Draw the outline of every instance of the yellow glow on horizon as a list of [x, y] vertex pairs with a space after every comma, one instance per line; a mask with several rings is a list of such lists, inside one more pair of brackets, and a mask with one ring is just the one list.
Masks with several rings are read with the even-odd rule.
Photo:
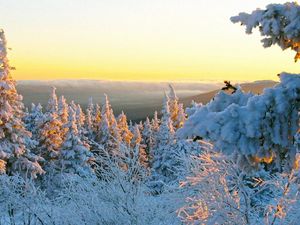
[[[244, 28], [230, 22], [229, 17], [241, 11], [250, 11], [258, 7], [262, 7], [274, 1], [264, 0], [247, 2], [239, 0], [230, 0], [217, 3], [207, 0], [184, 0], [147, 1], [129, 0], [126, 4], [121, 0], [102, 1], [62, 0], [58, 1], [48, 0], [42, 1], [34, 0], [30, 3], [18, 0], [5, 1], [0, 0], [0, 5], [4, 13], [0, 15], [8, 40], [8, 44], [13, 50], [9, 52], [9, 58], [12, 64], [17, 70], [13, 72], [14, 79], [21, 80], [39, 79], [43, 80], [56, 79], [98, 79], [121, 80], [162, 81], [168, 80], [181, 81], [221, 81], [225, 79], [234, 81], [277, 80], [277, 74], [283, 71], [297, 73], [300, 64], [293, 61], [294, 52], [288, 50], [283, 53], [279, 47], [275, 46], [265, 50], [259, 42], [261, 38], [257, 33], [249, 36], [244, 33]], [[281, 3], [286, 1], [276, 1]]]

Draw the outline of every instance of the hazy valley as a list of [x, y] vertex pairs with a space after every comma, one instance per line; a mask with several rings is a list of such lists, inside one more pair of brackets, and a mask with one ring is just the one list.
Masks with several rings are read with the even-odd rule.
[[[104, 100], [104, 94], [108, 95], [113, 108], [116, 115], [124, 111], [130, 120], [136, 120], [145, 119], [147, 116], [152, 117], [155, 110], [160, 111], [165, 91], [168, 91], [170, 83], [164, 82], [129, 82], [113, 81], [91, 80], [55, 80], [51, 81], [23, 80], [17, 83], [18, 92], [23, 95], [23, 101], [26, 107], [30, 107], [31, 103], [40, 103], [44, 106], [46, 105], [51, 91], [51, 87], [56, 87], [58, 95], [64, 95], [68, 101], [73, 100], [85, 108], [87, 105], [89, 97], [92, 97], [94, 102], [102, 104]], [[222, 83], [214, 83], [196, 82], [192, 83], [186, 82], [172, 82], [181, 103], [186, 107], [190, 105], [192, 101], [206, 103], [210, 101], [216, 93], [223, 85]], [[251, 91], [255, 93], [261, 93], [263, 88], [273, 86], [277, 83], [273, 81], [259, 81], [251, 83], [245, 83], [241, 85], [242, 89], [247, 92]]]

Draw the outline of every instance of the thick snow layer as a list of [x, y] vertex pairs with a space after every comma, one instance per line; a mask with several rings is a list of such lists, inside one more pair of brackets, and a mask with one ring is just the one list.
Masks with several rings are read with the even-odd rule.
[[216, 149], [224, 152], [228, 154], [237, 153], [247, 156], [270, 157], [274, 157], [278, 159], [280, 153], [288, 153], [287, 157], [294, 158], [295, 154], [295, 150], [293, 147], [293, 137], [299, 128], [299, 119], [298, 112], [300, 108], [300, 75], [283, 73], [280, 76], [281, 83], [273, 88], [265, 89], [262, 95], [245, 94], [240, 90], [230, 95], [222, 91], [218, 93], [214, 99], [206, 105], [201, 107], [197, 106], [192, 110], [188, 110], [193, 113], [186, 122], [183, 128], [178, 131], [179, 136], [184, 137], [190, 137], [199, 136], [208, 140], [214, 143]]

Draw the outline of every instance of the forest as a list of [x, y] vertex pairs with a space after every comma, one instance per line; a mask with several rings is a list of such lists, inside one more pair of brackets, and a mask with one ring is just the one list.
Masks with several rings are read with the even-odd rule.
[[[227, 80], [225, 86], [206, 104], [192, 102], [190, 107], [184, 108], [171, 85], [162, 102], [161, 112], [154, 112], [153, 118], [136, 123], [127, 120], [126, 114], [115, 115], [107, 95], [103, 103], [96, 103], [91, 97], [85, 109], [73, 101], [68, 102], [64, 96], [57, 96], [55, 86], [50, 92], [47, 107], [42, 108], [41, 104], [32, 104], [31, 109], [25, 109], [21, 95], [18, 94], [7, 55], [8, 49], [4, 31], [0, 31], [0, 179], [0, 224], [19, 225], [68, 225], [159, 224], [163, 225], [190, 224], [298, 224], [300, 217], [299, 174], [300, 152], [300, 75], [284, 73], [278, 74], [280, 82], [273, 87], [265, 89], [261, 95], [243, 91], [239, 85], [233, 85]], [[300, 6], [296, 3], [270, 4], [263, 10], [257, 9], [250, 14], [243, 13], [231, 18], [232, 22], [246, 26], [246, 34], [257, 28], [263, 37], [262, 42], [265, 48], [278, 44], [283, 50], [290, 49], [296, 52], [295, 61], [300, 58]]]

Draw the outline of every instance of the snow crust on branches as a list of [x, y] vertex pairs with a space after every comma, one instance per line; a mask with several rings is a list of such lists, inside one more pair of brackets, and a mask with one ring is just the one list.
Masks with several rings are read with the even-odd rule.
[[258, 9], [254, 11], [250, 14], [242, 12], [237, 16], [231, 17], [231, 21], [234, 23], [240, 23], [246, 27], [246, 33], [251, 34], [253, 29], [258, 27], [261, 35], [266, 37], [262, 39], [263, 46], [267, 48], [275, 44], [280, 46], [284, 50], [290, 48], [294, 51], [296, 51], [295, 60], [296, 62], [300, 57], [300, 26], [299, 22], [300, 18], [300, 6], [295, 2], [289, 2], [284, 4], [271, 4], [266, 7], [266, 9]]

